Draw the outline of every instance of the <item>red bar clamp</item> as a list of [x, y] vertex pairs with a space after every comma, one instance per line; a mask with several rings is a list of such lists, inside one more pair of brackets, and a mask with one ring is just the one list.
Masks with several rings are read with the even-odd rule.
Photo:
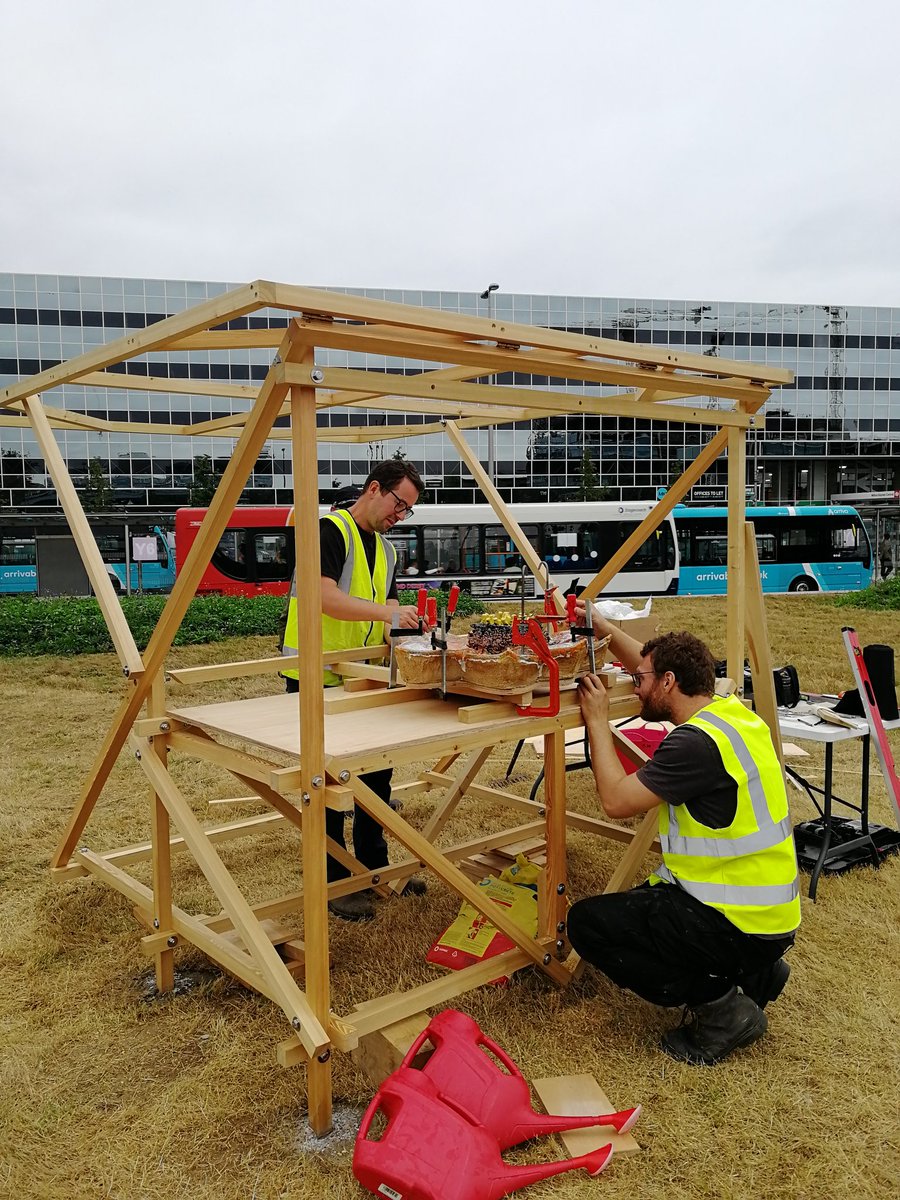
[[550, 620], [551, 618], [545, 616], [513, 619], [511, 637], [512, 644], [525, 647], [547, 666], [549, 678], [549, 693], [547, 705], [543, 707], [534, 705], [517, 706], [518, 714], [524, 716], [556, 716], [560, 710], [559, 669], [558, 664], [551, 653], [539, 623], [541, 619]]

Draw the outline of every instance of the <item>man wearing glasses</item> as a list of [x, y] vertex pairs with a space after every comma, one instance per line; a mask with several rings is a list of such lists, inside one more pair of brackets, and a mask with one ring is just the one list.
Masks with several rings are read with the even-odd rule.
[[762, 1036], [768, 1027], [764, 1009], [784, 988], [790, 969], [781, 956], [791, 947], [800, 918], [797, 866], [783, 774], [766, 724], [735, 697], [715, 698], [715, 663], [707, 646], [690, 633], [669, 633], [642, 645], [594, 612], [596, 633], [610, 636], [612, 653], [630, 670], [644, 720], [670, 722], [675, 726], [648, 762], [634, 774], [627, 774], [615, 751], [610, 729], [608, 692], [596, 674], [583, 677], [578, 695], [590, 739], [592, 767], [601, 806], [612, 819], [636, 816], [657, 808], [663, 863], [642, 887], [581, 900], [569, 910], [568, 933], [574, 949], [619, 985], [658, 1005], [690, 1009], [694, 1019], [662, 1037], [662, 1047], [669, 1056], [693, 1064], [713, 1065]]
[[[414, 606], [399, 606], [395, 576], [397, 555], [393, 544], [384, 536], [397, 522], [409, 517], [424, 488], [421, 477], [412, 463], [392, 459], [378, 464], [370, 473], [358, 498], [347, 508], [337, 508], [320, 519], [322, 642], [324, 651], [383, 643], [389, 636], [393, 614], [398, 611], [400, 628], [418, 628], [418, 619]], [[381, 825], [360, 807], [355, 805], [353, 828], [354, 856], [371, 871], [388, 865], [387, 845]], [[374, 896], [369, 889], [329, 901], [330, 912], [346, 920], [370, 920], [375, 914]], [[299, 653], [295, 573], [282, 649], [285, 656]], [[388, 768], [359, 776], [385, 803], [390, 803], [392, 769]], [[343, 813], [326, 809], [326, 835], [344, 847]], [[348, 876], [350, 871], [330, 855], [327, 860], [327, 880], [331, 882]], [[421, 895], [426, 885], [415, 877], [408, 882], [403, 894]], [[298, 670], [284, 670], [287, 691], [298, 691]], [[341, 684], [341, 677], [327, 669], [324, 674], [325, 687]]]

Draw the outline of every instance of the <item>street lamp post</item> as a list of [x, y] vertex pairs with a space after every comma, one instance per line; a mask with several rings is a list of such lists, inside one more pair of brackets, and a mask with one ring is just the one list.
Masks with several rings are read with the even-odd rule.
[[[492, 423], [488, 428], [487, 434], [488, 438], [488, 460], [487, 467], [489, 478], [493, 484], [495, 480], [496, 471], [495, 452], [495, 427]], [[480, 298], [487, 301], [488, 313], [488, 319], [493, 320], [493, 293], [499, 289], [499, 284], [492, 283], [480, 294]], [[494, 382], [494, 377], [490, 376], [490, 382]]]

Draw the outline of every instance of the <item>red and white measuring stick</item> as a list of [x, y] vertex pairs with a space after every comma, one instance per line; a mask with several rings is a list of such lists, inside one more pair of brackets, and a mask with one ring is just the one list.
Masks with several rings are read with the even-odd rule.
[[900, 828], [900, 784], [892, 752], [889, 745], [868, 672], [856, 632], [852, 627], [843, 627], [842, 634], [845, 646], [870, 730], [875, 742], [876, 750], [889, 793], [893, 800], [898, 828]]

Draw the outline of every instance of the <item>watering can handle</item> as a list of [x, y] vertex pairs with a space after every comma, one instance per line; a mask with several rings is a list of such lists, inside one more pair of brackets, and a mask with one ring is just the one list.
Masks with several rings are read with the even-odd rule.
[[429, 1036], [429, 1030], [427, 1027], [416, 1038], [410, 1047], [402, 1061], [401, 1067], [409, 1067], [412, 1061], [422, 1045]]
[[366, 1139], [372, 1121], [381, 1104], [381, 1097], [380, 1092], [377, 1092], [369, 1104], [363, 1116], [357, 1136], [357, 1141], [362, 1141]]
[[[500, 1046], [482, 1033], [477, 1039], [478, 1043], [486, 1047], [503, 1065], [512, 1075], [522, 1078], [522, 1074], [517, 1065]], [[410, 1047], [400, 1066], [409, 1067], [422, 1045], [431, 1035], [428, 1027], [419, 1034]]]
[[523, 1078], [522, 1073], [517, 1065], [501, 1047], [495, 1042], [483, 1034], [478, 1039], [479, 1043], [487, 1048], [494, 1055], [498, 1058], [511, 1075]]

